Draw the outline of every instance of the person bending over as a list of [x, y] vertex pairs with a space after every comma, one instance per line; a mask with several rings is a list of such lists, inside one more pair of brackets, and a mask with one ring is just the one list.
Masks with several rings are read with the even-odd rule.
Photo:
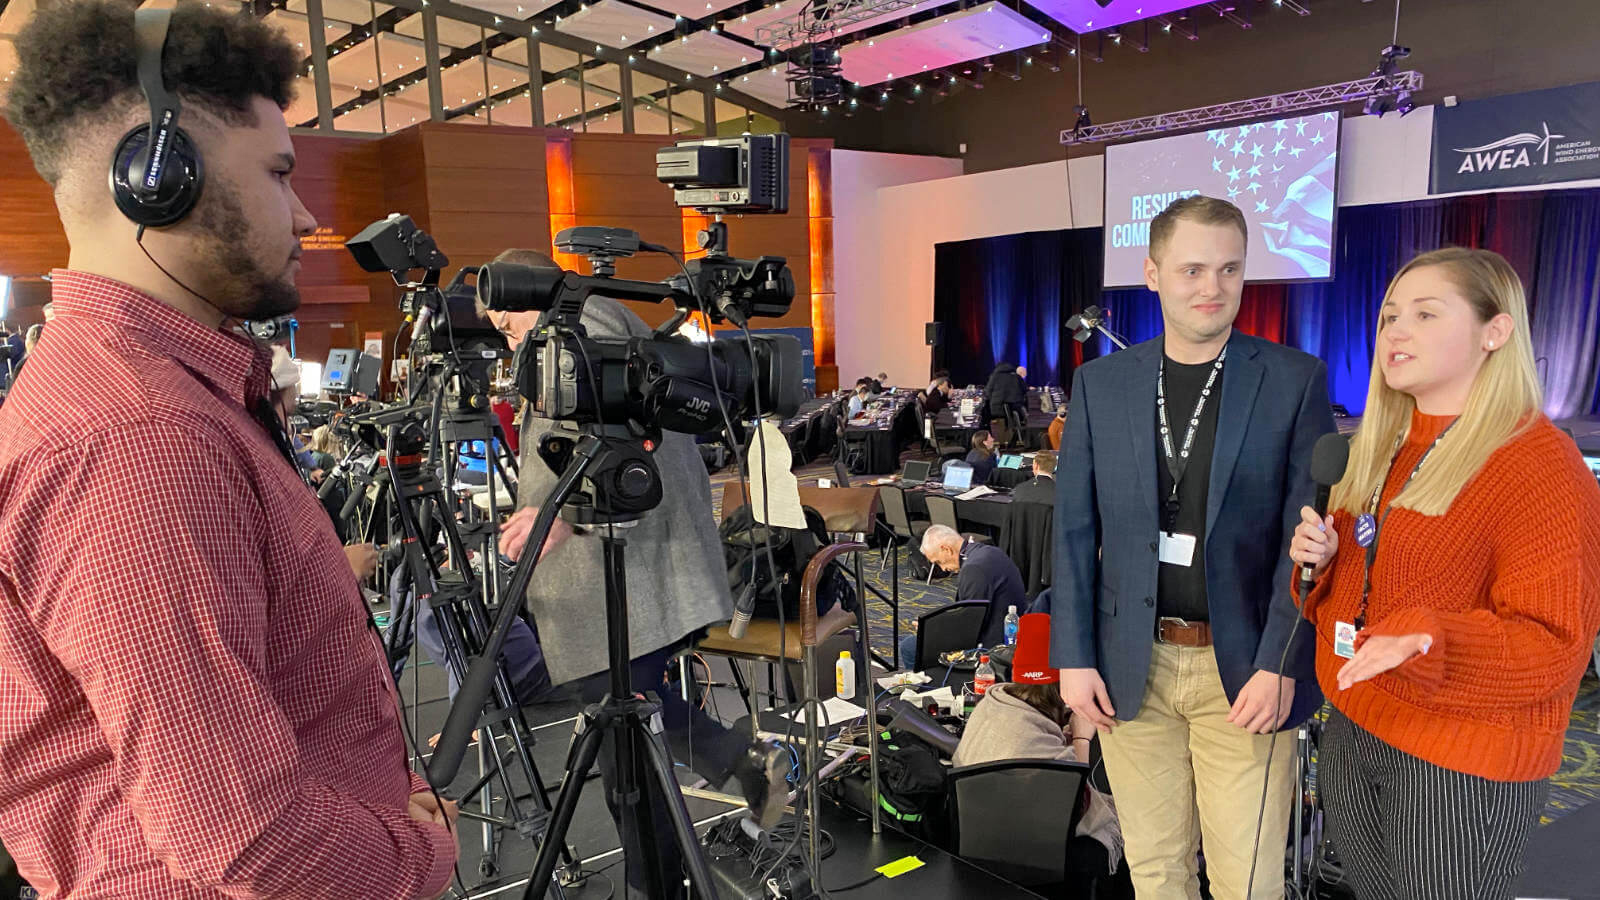
[[[292, 450], [270, 405], [270, 354], [231, 327], [237, 320], [270, 318], [296, 310], [300, 243], [317, 225], [290, 183], [296, 152], [283, 118], [303, 54], [261, 20], [192, 3], [139, 13], [121, 0], [70, 0], [43, 6], [15, 41], [19, 59], [4, 109], [53, 193], [70, 249], [68, 268], [52, 273], [54, 318], [0, 417], [0, 673], [0, 838], [31, 885], [50, 898], [418, 898], [444, 892], [457, 857], [450, 810], [409, 771], [394, 682], [335, 530], [293, 467]], [[144, 182], [123, 136], [150, 124], [151, 110], [136, 80], [139, 41], [161, 51], [160, 79], [183, 103], [178, 123], [205, 166], [204, 188], [173, 222], [157, 212], [186, 164], [172, 155], [152, 201], [116, 203], [106, 175], [113, 165], [133, 184]]]
[[[1009, 606], [1015, 605], [1020, 613], [1029, 607], [1020, 572], [1015, 564], [1005, 553], [994, 546], [968, 541], [959, 533], [947, 526], [935, 524], [925, 530], [919, 550], [930, 562], [944, 570], [958, 575], [955, 601], [983, 600], [991, 604], [981, 627], [979, 641], [986, 646], [997, 646], [1003, 639], [1003, 622]], [[907, 665], [914, 664], [917, 634], [913, 633], [901, 638], [900, 655]]]

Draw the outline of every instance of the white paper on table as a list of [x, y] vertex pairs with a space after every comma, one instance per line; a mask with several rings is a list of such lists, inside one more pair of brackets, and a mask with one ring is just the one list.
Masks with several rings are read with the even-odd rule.
[[[802, 529], [807, 527], [798, 492], [798, 482], [792, 471], [792, 455], [786, 438], [772, 419], [764, 419], [760, 424], [760, 434], [753, 437], [749, 445], [751, 508], [756, 522], [773, 526]], [[765, 453], [761, 452], [764, 435]]]
[[[827, 728], [847, 724], [858, 720], [865, 716], [866, 712], [865, 708], [852, 702], [835, 697], [831, 697], [822, 702], [823, 712], [819, 727]], [[804, 711], [808, 714], [812, 708], [809, 704], [784, 717], [797, 722], [804, 722], [806, 718], [800, 714]]]
[[962, 418], [970, 418], [974, 413], [976, 401], [972, 398], [961, 399], [960, 412]]
[[928, 701], [935, 703], [943, 709], [950, 709], [954, 707], [956, 701], [953, 689], [947, 685], [924, 693], [908, 693], [901, 697], [919, 708], [925, 706]]
[[969, 490], [961, 494], [957, 495], [956, 499], [965, 500], [974, 500], [997, 492], [989, 487], [980, 485]]

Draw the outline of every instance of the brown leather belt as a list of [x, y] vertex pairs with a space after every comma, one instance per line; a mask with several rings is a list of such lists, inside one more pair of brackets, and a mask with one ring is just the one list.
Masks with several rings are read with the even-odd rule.
[[1208, 647], [1212, 645], [1212, 636], [1209, 622], [1190, 622], [1176, 618], [1162, 617], [1157, 622], [1157, 640], [1164, 643], [1188, 647]]

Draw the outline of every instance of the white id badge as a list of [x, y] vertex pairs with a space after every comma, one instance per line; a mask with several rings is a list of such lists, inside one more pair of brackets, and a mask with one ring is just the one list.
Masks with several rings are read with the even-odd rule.
[[1185, 567], [1191, 566], [1196, 545], [1196, 537], [1188, 534], [1161, 532], [1159, 546], [1159, 562], [1167, 564]]
[[1336, 623], [1334, 636], [1335, 652], [1337, 656], [1344, 658], [1352, 658], [1355, 654], [1355, 642], [1357, 630], [1353, 624], [1340, 621]]

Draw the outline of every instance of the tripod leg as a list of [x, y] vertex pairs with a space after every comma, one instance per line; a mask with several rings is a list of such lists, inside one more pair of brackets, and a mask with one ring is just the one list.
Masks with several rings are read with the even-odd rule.
[[[636, 748], [642, 746], [650, 764], [649, 770], [654, 787], [667, 810], [684, 864], [696, 893], [707, 900], [717, 900], [717, 891], [674, 773], [671, 760], [660, 737], [649, 730], [648, 723], [635, 717], [629, 720], [629, 729], [634, 732]], [[646, 790], [651, 786], [639, 785]]]
[[597, 760], [605, 730], [586, 715], [584, 732], [576, 740], [572, 755], [572, 763], [567, 770], [560, 793], [540, 845], [536, 863], [524, 896], [524, 900], [534, 900], [544, 891], [550, 889], [558, 855], [565, 845], [566, 835], [582, 791], [585, 777]]

